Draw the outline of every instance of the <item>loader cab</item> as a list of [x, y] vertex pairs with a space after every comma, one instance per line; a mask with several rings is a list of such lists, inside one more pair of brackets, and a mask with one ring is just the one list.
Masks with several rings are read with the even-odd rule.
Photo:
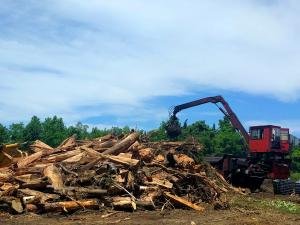
[[266, 153], [273, 152], [284, 153], [288, 153], [289, 149], [289, 129], [271, 125], [267, 125], [265, 126], [256, 126], [250, 127], [250, 134], [249, 147], [250, 153]]

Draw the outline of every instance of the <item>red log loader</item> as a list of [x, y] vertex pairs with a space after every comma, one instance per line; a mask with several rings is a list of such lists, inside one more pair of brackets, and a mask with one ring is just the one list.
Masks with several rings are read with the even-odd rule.
[[248, 133], [238, 118], [229, 105], [222, 96], [215, 96], [213, 97], [207, 97], [198, 100], [175, 106], [170, 115], [170, 119], [166, 130], [168, 135], [173, 138], [177, 136], [181, 133], [181, 127], [176, 116], [179, 111], [193, 107], [208, 103], [215, 103], [220, 110], [230, 121], [232, 125], [241, 135], [245, 141], [246, 145], [246, 157], [238, 157], [231, 155], [225, 155], [222, 157], [206, 157], [206, 160], [218, 169], [223, 175], [227, 179], [234, 185], [242, 187], [246, 187], [253, 191], [259, 188], [265, 178], [278, 179], [287, 179], [290, 174], [290, 160], [286, 158], [290, 151], [289, 130], [288, 128], [282, 128], [279, 126], [269, 125], [251, 126]]

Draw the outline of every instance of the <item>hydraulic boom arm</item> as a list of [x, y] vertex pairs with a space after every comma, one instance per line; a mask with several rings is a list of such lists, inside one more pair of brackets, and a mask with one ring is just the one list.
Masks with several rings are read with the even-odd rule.
[[[197, 106], [208, 103], [212, 103], [216, 104], [222, 113], [229, 118], [233, 127], [239, 131], [244, 138], [247, 144], [249, 143], [249, 135], [245, 128], [243, 126], [238, 118], [229, 105], [224, 99], [222, 96], [215, 96], [213, 97], [208, 97], [197, 100], [179, 105], [175, 106], [172, 112], [171, 113], [171, 117], [173, 121], [177, 118], [176, 115], [179, 112], [185, 109]], [[216, 103], [221, 103], [223, 106], [223, 108], [219, 107]]]

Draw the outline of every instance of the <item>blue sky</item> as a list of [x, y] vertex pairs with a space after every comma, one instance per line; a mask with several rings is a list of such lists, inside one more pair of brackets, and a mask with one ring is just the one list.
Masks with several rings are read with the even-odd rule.
[[[300, 136], [300, 69], [299, 65], [300, 53], [300, 2], [296, 0], [277, 1], [263, 0], [185, 0], [146, 1], [142, 0], [42, 0], [1, 0], [0, 10], [0, 122], [5, 124], [22, 121], [27, 122], [33, 114], [42, 118], [55, 115], [61, 116], [69, 125], [81, 121], [91, 126], [106, 127], [128, 125], [149, 130], [157, 126], [167, 117], [170, 106], [212, 95], [223, 95], [230, 104], [245, 126], [260, 124], [275, 124], [290, 127], [294, 133]], [[222, 117], [217, 108], [212, 105], [206, 105], [182, 112], [179, 117], [192, 122], [199, 119], [213, 123]]]

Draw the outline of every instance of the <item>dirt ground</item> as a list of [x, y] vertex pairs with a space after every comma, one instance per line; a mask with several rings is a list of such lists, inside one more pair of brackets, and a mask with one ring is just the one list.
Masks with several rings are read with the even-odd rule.
[[17, 215], [10, 215], [6, 213], [0, 213], [0, 224], [12, 225], [16, 224], [21, 225], [55, 224], [66, 225], [77, 225], [115, 224], [119, 224], [130, 225], [128, 224], [141, 225], [155, 224], [166, 225], [184, 224], [193, 225], [203, 224], [212, 225], [271, 225], [275, 224], [286, 225], [300, 225], [300, 213], [296, 212], [289, 212], [262, 205], [261, 202], [266, 202], [281, 199], [284, 201], [290, 201], [300, 206], [300, 197], [293, 198], [282, 196], [277, 196], [275, 197], [272, 195], [260, 193], [243, 196], [234, 196], [231, 201], [231, 205], [230, 209], [217, 211], [209, 208], [203, 213], [199, 213], [191, 210], [166, 210], [162, 212], [160, 211], [141, 211], [132, 213], [128, 212], [115, 212], [111, 215], [103, 219], [102, 215], [107, 215], [107, 212], [78, 212], [72, 215], [37, 215], [33, 214]]
[[[262, 187], [262, 192], [250, 194], [243, 196], [239, 195], [227, 196], [230, 201], [230, 208], [226, 210], [215, 210], [209, 207], [202, 213], [191, 210], [172, 210], [168, 209], [163, 211], [139, 211], [135, 212], [99, 211], [94, 211], [78, 212], [71, 215], [52, 214], [46, 215], [27, 214], [19, 215], [11, 215], [0, 211], [0, 225], [72, 225], [94, 225], [101, 224], [106, 225], [110, 224], [139, 225], [196, 225], [200, 224], [211, 225], [294, 225], [300, 225], [300, 196], [284, 196], [278, 195], [274, 196], [272, 186], [270, 181], [266, 181]], [[295, 211], [289, 211], [289, 206], [283, 206], [283, 208], [278, 208], [269, 203], [276, 201], [292, 203], [298, 209]]]
[[154, 224], [167, 225], [184, 224], [191, 225], [195, 224], [234, 225], [260, 225], [258, 224], [267, 225], [275, 224], [290, 225], [295, 225], [300, 224], [300, 215], [290, 215], [266, 212], [252, 211], [251, 212], [231, 210], [221, 211], [208, 211], [203, 214], [200, 214], [193, 211], [181, 210], [175, 210], [170, 212], [162, 214], [159, 212], [146, 212], [124, 213], [118, 213], [108, 218], [101, 218], [101, 213], [82, 213], [79, 215], [74, 215], [66, 217], [58, 217], [50, 216], [52, 217], [33, 215], [26, 215], [1, 218], [1, 224], [5, 224], [9, 225], [16, 224], [29, 224], [33, 225], [40, 224], [59, 224], [63, 225], [84, 224], [90, 225], [103, 224], [127, 224], [125, 225], [133, 224], [137, 225], [139, 224], [143, 225]]

